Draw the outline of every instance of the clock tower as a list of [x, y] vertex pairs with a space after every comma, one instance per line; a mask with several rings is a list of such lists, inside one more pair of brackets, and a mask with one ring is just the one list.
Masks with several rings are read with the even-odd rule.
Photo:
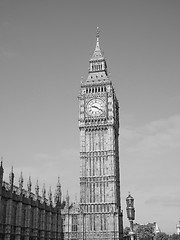
[[108, 74], [106, 60], [100, 48], [99, 37], [99, 31], [97, 28], [96, 45], [93, 55], [89, 61], [89, 73], [86, 81], [81, 82], [81, 85], [79, 97], [79, 119], [80, 141], [80, 206], [82, 217], [82, 239], [121, 239], [123, 230], [122, 215], [120, 199], [120, 185], [119, 162], [119, 106], [113, 86]]

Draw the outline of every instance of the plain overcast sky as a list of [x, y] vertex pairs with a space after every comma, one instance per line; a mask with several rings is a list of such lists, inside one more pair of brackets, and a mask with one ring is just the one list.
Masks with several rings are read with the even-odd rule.
[[100, 26], [100, 43], [107, 59], [108, 69], [120, 103], [120, 153], [122, 206], [124, 213], [124, 227], [128, 225], [125, 201], [129, 190], [135, 199], [136, 219], [137, 223], [157, 222], [161, 230], [168, 233], [173, 233], [180, 216], [180, 68], [180, 0], [174, 0], [90, 0], [0, 0], [0, 153], [4, 158], [5, 178], [7, 182], [12, 164], [14, 167], [16, 185], [22, 170], [24, 177], [24, 188], [30, 174], [34, 184], [38, 178], [41, 189], [44, 182], [48, 190], [50, 185], [54, 190], [59, 175], [61, 180], [63, 195], [68, 189], [73, 201], [76, 192], [79, 196], [79, 143], [78, 116], [78, 98], [81, 76], [86, 79], [88, 72], [88, 62], [95, 48], [96, 34], [96, 27]]

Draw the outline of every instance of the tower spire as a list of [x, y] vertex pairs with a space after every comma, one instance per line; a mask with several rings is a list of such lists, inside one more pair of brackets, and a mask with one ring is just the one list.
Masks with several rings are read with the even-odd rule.
[[1, 161], [0, 165], [1, 163], [0, 168], [0, 175], [3, 175], [4, 171], [3, 166], [3, 156], [1, 156]]
[[92, 59], [90, 60], [96, 60], [104, 58], [103, 57], [103, 55], [100, 48], [100, 40], [99, 42], [100, 36], [100, 32], [99, 27], [97, 27], [96, 36], [96, 46], [94, 52], [92, 56]]
[[102, 51], [101, 52], [100, 43], [100, 32], [99, 27], [97, 27], [96, 34], [96, 44], [94, 52], [90, 60], [89, 61], [89, 73], [88, 77], [86, 81], [88, 82], [92, 82], [97, 81], [98, 83], [101, 79], [104, 83], [104, 80], [109, 80], [108, 76], [106, 60]]

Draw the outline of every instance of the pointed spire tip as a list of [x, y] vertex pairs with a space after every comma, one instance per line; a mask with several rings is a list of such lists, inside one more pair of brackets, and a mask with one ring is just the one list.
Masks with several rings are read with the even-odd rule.
[[99, 27], [97, 27], [96, 33], [96, 37], [99, 38], [100, 32]]

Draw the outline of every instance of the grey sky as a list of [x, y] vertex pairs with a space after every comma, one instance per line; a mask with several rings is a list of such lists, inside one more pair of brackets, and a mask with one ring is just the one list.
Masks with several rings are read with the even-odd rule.
[[163, 232], [175, 232], [175, 226], [179, 219], [180, 213], [180, 192], [179, 187], [180, 177], [179, 173], [180, 143], [180, 17], [180, 1], [172, 0], [132, 0], [94, 1], [30, 0], [0, 0], [0, 110], [1, 114], [0, 123], [0, 154], [4, 156], [5, 177], [7, 181], [10, 169], [13, 164], [17, 183], [21, 170], [24, 174], [25, 184], [30, 174], [34, 183], [38, 176], [40, 187], [44, 181], [48, 190], [50, 184], [54, 188], [60, 175], [64, 195], [69, 190], [73, 200], [76, 192], [79, 196], [79, 142], [78, 119], [78, 98], [81, 76], [86, 79], [88, 71], [88, 63], [95, 46], [96, 27], [100, 26], [100, 43], [107, 59], [108, 67], [120, 104], [120, 120], [121, 124], [120, 147], [121, 182], [122, 204], [124, 212], [124, 225], [128, 225], [125, 209], [125, 199], [129, 190], [135, 198], [136, 216], [136, 222], [141, 223], [156, 221]]

